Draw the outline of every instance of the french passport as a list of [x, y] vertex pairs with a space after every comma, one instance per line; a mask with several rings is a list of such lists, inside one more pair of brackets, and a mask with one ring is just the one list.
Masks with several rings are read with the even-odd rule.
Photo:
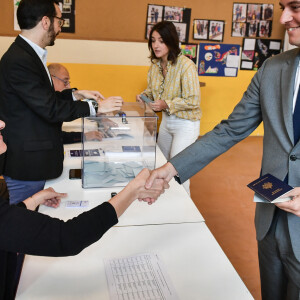
[[[283, 196], [294, 188], [282, 181], [270, 174], [265, 174], [247, 185], [247, 186], [264, 199], [271, 203], [278, 203], [287, 201], [292, 199], [289, 197], [285, 197]], [[256, 202], [267, 202], [265, 201], [259, 201], [253, 200]]]

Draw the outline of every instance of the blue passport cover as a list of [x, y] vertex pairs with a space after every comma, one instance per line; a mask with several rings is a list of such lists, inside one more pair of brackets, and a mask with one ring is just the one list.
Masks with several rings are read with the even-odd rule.
[[268, 201], [271, 202], [293, 189], [294, 188], [282, 181], [270, 174], [267, 174], [263, 176], [248, 184], [247, 186]]

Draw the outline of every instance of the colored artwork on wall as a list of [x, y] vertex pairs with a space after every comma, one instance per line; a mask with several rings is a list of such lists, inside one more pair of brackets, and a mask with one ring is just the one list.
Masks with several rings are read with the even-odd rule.
[[213, 44], [199, 43], [198, 72], [199, 76], [217, 76], [236, 77], [238, 73], [239, 63], [240, 46], [233, 44]]
[[182, 54], [188, 57], [189, 58], [197, 65], [197, 51], [198, 45], [196, 44], [182, 44], [180, 45]]

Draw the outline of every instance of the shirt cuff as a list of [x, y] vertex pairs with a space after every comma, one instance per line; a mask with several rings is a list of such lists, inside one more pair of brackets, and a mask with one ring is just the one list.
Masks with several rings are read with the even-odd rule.
[[90, 110], [90, 116], [95, 117], [96, 115], [96, 111], [94, 107], [90, 101], [88, 101], [89, 106]]

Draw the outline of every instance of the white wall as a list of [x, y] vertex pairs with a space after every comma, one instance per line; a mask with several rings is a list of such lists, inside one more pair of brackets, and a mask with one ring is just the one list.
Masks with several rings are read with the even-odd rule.
[[[47, 47], [48, 53], [48, 62], [69, 63], [86, 63], [91, 64], [126, 65], [149, 66], [150, 62], [148, 58], [149, 54], [147, 43], [125, 42], [97, 41], [83, 40], [57, 39], [54, 47]], [[0, 37], [0, 58], [14, 41], [14, 37]]]

